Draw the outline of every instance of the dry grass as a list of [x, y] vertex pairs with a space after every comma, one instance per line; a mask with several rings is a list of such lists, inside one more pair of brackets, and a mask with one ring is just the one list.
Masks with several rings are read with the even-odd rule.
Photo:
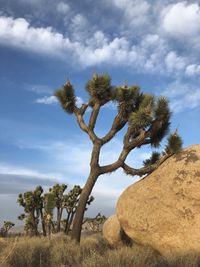
[[3, 241], [0, 240], [0, 266], [3, 267], [200, 267], [200, 258], [198, 254], [194, 253], [188, 253], [188, 255], [180, 256], [168, 259], [168, 263], [164, 257], [163, 257], [149, 247], [134, 245], [130, 247], [125, 246], [117, 249], [112, 249], [100, 235], [94, 235], [83, 238], [80, 246], [78, 246], [67, 237], [58, 235], [51, 238], [26, 238], [22, 237], [17, 239], [9, 238]]

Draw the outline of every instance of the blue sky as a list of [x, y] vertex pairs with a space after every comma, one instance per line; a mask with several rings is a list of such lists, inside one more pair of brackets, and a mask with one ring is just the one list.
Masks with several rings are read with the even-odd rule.
[[[85, 84], [94, 72], [111, 74], [113, 85], [120, 85], [126, 82], [139, 85], [143, 91], [166, 96], [170, 99], [170, 103], [173, 113], [171, 130], [178, 128], [186, 146], [199, 142], [200, 136], [200, 125], [199, 121], [200, 107], [200, 5], [200, 1], [142, 0], [106, 0], [96, 1], [86, 0], [82, 1], [38, 0], [0, 0], [0, 164], [0, 220], [9, 219], [15, 220], [20, 211], [16, 203], [17, 193], [32, 189], [39, 184], [43, 185], [45, 189], [56, 182], [64, 182], [70, 185], [77, 184], [83, 185], [88, 173], [90, 151], [91, 145], [87, 138], [79, 129], [73, 116], [68, 116], [62, 111], [53, 95], [54, 90], [60, 87], [69, 78], [74, 86], [80, 104], [88, 99], [85, 90]], [[120, 169], [115, 174], [100, 177], [94, 191], [95, 201], [88, 212], [91, 216], [100, 211], [107, 215], [113, 213], [117, 198], [123, 190], [138, 178], [126, 177]], [[121, 147], [121, 136], [117, 135], [113, 142], [104, 148], [101, 159], [101, 163], [110, 163], [116, 159]], [[110, 105], [104, 108], [98, 121], [97, 131], [100, 136], [106, 132], [116, 111], [114, 106]], [[128, 159], [132, 165], [137, 166], [150, 154], [150, 148], [134, 151]]]

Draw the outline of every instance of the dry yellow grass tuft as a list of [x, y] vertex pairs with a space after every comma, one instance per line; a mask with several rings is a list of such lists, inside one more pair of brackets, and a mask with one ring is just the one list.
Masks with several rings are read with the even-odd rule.
[[200, 258], [198, 254], [192, 252], [187, 255], [179, 256], [167, 260], [155, 251], [152, 248], [135, 244], [131, 247], [121, 246], [123, 247], [112, 249], [99, 233], [82, 239], [80, 246], [71, 241], [69, 237], [67, 236], [56, 235], [50, 238], [39, 237], [35, 238], [21, 237], [17, 239], [9, 238], [2, 242], [0, 242], [0, 266], [3, 267], [70, 267], [200, 267]]

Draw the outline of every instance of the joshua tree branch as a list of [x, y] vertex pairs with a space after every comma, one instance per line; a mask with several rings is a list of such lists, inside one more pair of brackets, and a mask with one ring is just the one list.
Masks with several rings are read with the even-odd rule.
[[141, 131], [137, 138], [133, 139], [133, 141], [129, 142], [132, 133], [133, 133], [132, 129], [129, 127], [124, 137], [124, 144], [123, 149], [117, 161], [111, 164], [103, 166], [100, 167], [100, 173], [102, 174], [106, 173], [110, 173], [116, 170], [121, 167], [123, 167], [125, 161], [128, 155], [134, 148], [139, 147], [143, 145], [148, 144], [150, 143], [150, 139], [147, 139], [148, 133], [143, 130], [141, 130]]
[[89, 135], [89, 136], [93, 143], [98, 140], [98, 138], [91, 129], [88, 128], [84, 121], [83, 116], [81, 112], [80, 113], [78, 108], [77, 110], [76, 108], [75, 113], [77, 120], [78, 123], [80, 128]]
[[128, 165], [124, 163], [122, 166], [122, 167], [127, 175], [131, 175], [136, 176], [134, 175], [140, 176], [144, 176], [142, 175], [148, 174], [152, 172], [156, 169], [167, 159], [171, 156], [173, 155], [171, 154], [166, 154], [155, 163], [149, 166], [143, 167], [139, 169], [137, 169], [133, 168]]
[[80, 109], [76, 108], [76, 112], [78, 112], [82, 115], [84, 115], [86, 111], [89, 106], [89, 101], [88, 103], [82, 104], [83, 105], [79, 108]]
[[146, 130], [141, 130], [138, 136], [131, 141], [128, 146], [129, 150], [131, 150], [137, 147], [141, 147], [139, 146], [146, 144], [146, 139], [148, 136], [148, 132], [144, 131]]
[[114, 171], [123, 166], [124, 162], [128, 155], [130, 151], [124, 148], [123, 149], [118, 159], [118, 160], [111, 164], [103, 166], [100, 167], [100, 174], [110, 173]]
[[124, 127], [127, 122], [127, 119], [122, 119], [122, 112], [120, 109], [114, 120], [110, 130], [102, 139], [102, 143], [105, 144], [111, 140], [115, 135], [118, 132]]
[[101, 107], [100, 103], [95, 103], [95, 106], [94, 104], [93, 109], [90, 117], [89, 124], [88, 128], [93, 131], [95, 127], [97, 118]]

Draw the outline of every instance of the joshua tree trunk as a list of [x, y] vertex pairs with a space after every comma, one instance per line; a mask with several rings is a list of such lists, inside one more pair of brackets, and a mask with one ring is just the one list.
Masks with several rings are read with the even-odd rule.
[[57, 208], [57, 227], [56, 231], [59, 232], [60, 232], [61, 228], [60, 226], [61, 224], [62, 212], [62, 208]]
[[66, 229], [66, 234], [69, 234], [71, 225], [72, 224], [75, 212], [75, 211], [72, 210], [71, 215], [69, 218], [68, 223]]
[[41, 217], [42, 227], [43, 232], [43, 236], [46, 236], [46, 232], [45, 223], [44, 216], [42, 208], [40, 210]]
[[90, 174], [84, 187], [80, 196], [80, 197], [77, 208], [73, 224], [71, 238], [72, 236], [72, 239], [79, 243], [80, 241], [81, 231], [82, 227], [82, 223], [84, 216], [85, 209], [88, 198], [89, 197], [97, 179], [99, 175], [97, 171], [93, 170], [93, 171], [91, 170]]

